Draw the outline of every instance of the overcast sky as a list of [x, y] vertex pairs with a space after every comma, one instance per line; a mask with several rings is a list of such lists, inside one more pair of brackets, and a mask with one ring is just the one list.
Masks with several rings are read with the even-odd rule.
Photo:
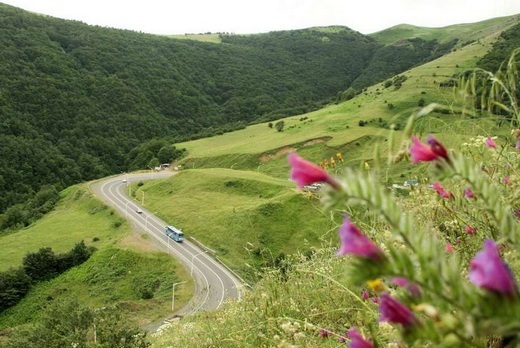
[[26, 10], [49, 15], [60, 18], [78, 20], [89, 24], [140, 31], [155, 34], [174, 34], [214, 32], [229, 32], [238, 34], [259, 33], [280, 30], [300, 29], [316, 26], [343, 25], [365, 34], [376, 32], [403, 23], [428, 27], [440, 27], [454, 24], [471, 23], [496, 17], [520, 14], [520, 0], [181, 0], [0, 0], [0, 1]]

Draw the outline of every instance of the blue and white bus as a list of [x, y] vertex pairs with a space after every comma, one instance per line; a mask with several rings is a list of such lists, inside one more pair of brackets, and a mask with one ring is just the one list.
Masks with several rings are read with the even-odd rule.
[[182, 231], [172, 226], [167, 226], [166, 229], [165, 234], [170, 238], [177, 242], [183, 242], [184, 238], [184, 235]]

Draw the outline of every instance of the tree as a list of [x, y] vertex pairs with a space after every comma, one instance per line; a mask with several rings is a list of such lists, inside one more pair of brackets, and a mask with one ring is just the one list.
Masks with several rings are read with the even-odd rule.
[[34, 281], [38, 281], [50, 279], [56, 276], [58, 272], [58, 260], [55, 254], [49, 246], [44, 248], [40, 248], [39, 252], [33, 253], [27, 253], [23, 260], [23, 268], [28, 276]]
[[275, 124], [275, 128], [278, 132], [282, 132], [284, 128], [285, 122], [283, 121], [279, 121]]
[[0, 273], [0, 312], [14, 305], [24, 297], [29, 290], [31, 285], [31, 280], [30, 278], [21, 267], [16, 269], [12, 268], [7, 271]]
[[62, 273], [69, 269], [73, 267], [81, 264], [90, 258], [95, 248], [90, 248], [85, 245], [84, 241], [76, 243], [74, 247], [68, 252], [57, 256], [57, 272]]
[[170, 145], [168, 145], [162, 147], [157, 154], [157, 157], [160, 163], [169, 163], [173, 160], [174, 154], [174, 147]]

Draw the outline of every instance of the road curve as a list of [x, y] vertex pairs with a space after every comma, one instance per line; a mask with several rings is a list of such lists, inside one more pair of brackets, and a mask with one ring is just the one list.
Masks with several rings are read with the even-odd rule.
[[[175, 221], [164, 222], [152, 213], [141, 206], [127, 195], [128, 185], [132, 182], [163, 178], [173, 175], [172, 172], [150, 173], [128, 174], [112, 177], [95, 182], [91, 186], [92, 191], [102, 200], [120, 212], [131, 224], [137, 231], [146, 232], [171, 255], [180, 261], [193, 278], [196, 284], [194, 296], [185, 307], [175, 312], [176, 315], [189, 315], [199, 311], [212, 310], [218, 308], [229, 299], [240, 300], [243, 283], [223, 265], [212, 258], [207, 250], [201, 248], [189, 240], [189, 236], [181, 243], [176, 243], [165, 235], [165, 226], [170, 225], [175, 226]], [[143, 212], [140, 214], [136, 213], [139, 208]], [[173, 288], [182, 284], [172, 284]]]

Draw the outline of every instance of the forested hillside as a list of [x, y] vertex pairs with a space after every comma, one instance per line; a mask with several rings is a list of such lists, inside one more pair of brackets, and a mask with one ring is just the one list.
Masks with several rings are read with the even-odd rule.
[[0, 150], [0, 229], [28, 224], [45, 197], [56, 200], [55, 191], [74, 183], [137, 168], [145, 168], [161, 160], [170, 160], [183, 152], [171, 147], [176, 141], [219, 134], [256, 122], [302, 113], [334, 100], [343, 91], [354, 85], [356, 91], [372, 83], [386, 78], [449, 50], [451, 46], [421, 39], [406, 40], [390, 48], [345, 27], [336, 27], [332, 30], [307, 29], [246, 36], [222, 36], [222, 44], [173, 39], [130, 31], [111, 29], [29, 13], [0, 3]]

